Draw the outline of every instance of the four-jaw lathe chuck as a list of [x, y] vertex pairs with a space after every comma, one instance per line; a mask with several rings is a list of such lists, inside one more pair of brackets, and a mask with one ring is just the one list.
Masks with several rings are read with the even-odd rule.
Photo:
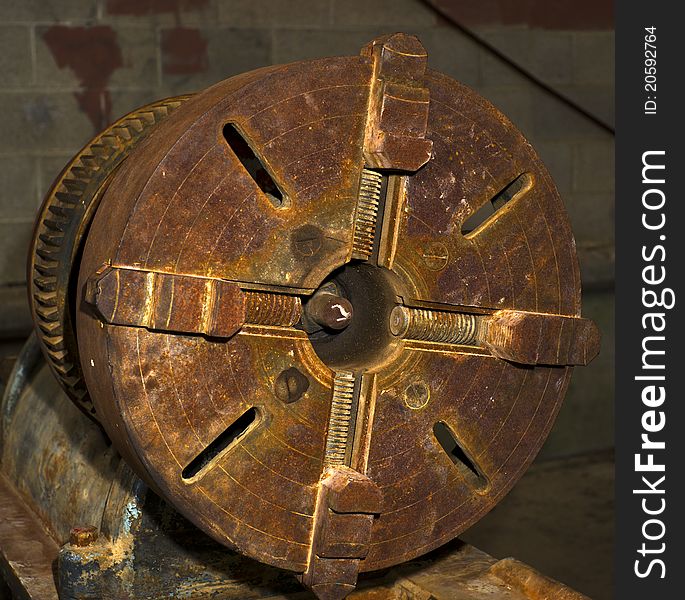
[[226, 546], [261, 561], [295, 572], [321, 598], [342, 598], [355, 588], [358, 572], [381, 569], [417, 557], [457, 536], [495, 506], [528, 467], [550, 430], [575, 366], [588, 363], [598, 351], [599, 335], [594, 323], [580, 317], [580, 280], [574, 242], [563, 205], [549, 175], [530, 145], [507, 119], [474, 91], [427, 67], [427, 53], [415, 37], [397, 34], [374, 39], [358, 56], [323, 59], [265, 68], [230, 78], [198, 94], [152, 104], [125, 116], [89, 143], [64, 170], [49, 193], [37, 224], [29, 270], [33, 312], [42, 347], [53, 369], [71, 397], [100, 424], [135, 471], [195, 525]]

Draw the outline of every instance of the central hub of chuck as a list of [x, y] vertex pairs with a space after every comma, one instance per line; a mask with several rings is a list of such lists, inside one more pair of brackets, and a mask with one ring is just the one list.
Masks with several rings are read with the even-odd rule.
[[369, 369], [383, 361], [388, 356], [394, 337], [389, 329], [390, 314], [396, 303], [396, 295], [387, 270], [365, 263], [350, 263], [332, 274], [304, 305], [304, 325], [314, 349], [320, 358], [332, 369]]

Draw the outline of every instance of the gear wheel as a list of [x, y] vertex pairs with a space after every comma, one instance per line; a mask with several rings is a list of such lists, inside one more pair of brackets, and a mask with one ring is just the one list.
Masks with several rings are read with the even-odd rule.
[[29, 253], [27, 280], [30, 304], [43, 353], [64, 390], [87, 415], [93, 416], [95, 411], [84, 383], [78, 353], [72, 311], [77, 304], [68, 298], [75, 292], [75, 281], [78, 270], [75, 266], [80, 256], [84, 239], [108, 181], [136, 145], [145, 138], [151, 129], [179, 107], [189, 96], [178, 96], [153, 103], [134, 110], [115, 122], [89, 142], [69, 163], [59, 175], [44, 199], [35, 226]]

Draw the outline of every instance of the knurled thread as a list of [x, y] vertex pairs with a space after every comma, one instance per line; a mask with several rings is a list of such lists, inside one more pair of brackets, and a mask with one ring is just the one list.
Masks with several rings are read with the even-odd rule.
[[250, 324], [273, 326], [291, 326], [295, 324], [300, 320], [302, 313], [301, 299], [299, 297], [282, 294], [259, 292], [246, 292], [246, 322]]
[[402, 337], [411, 339], [445, 343], [469, 345], [474, 343], [478, 336], [478, 318], [474, 315], [414, 308], [408, 309], [409, 321], [408, 328]]

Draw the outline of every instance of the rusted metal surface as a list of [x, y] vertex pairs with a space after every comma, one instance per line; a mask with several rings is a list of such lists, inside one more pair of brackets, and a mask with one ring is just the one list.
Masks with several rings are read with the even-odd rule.
[[483, 344], [494, 356], [521, 364], [570, 365], [587, 365], [599, 353], [599, 330], [591, 320], [572, 317], [507, 310], [495, 312], [485, 323], [485, 333], [482, 338]]
[[[590, 600], [585, 596], [572, 590], [566, 586], [542, 575], [530, 566], [510, 558], [498, 560], [481, 551], [458, 540], [454, 541], [421, 559], [414, 560], [392, 569], [382, 579], [371, 582], [364, 579], [360, 579], [360, 589], [350, 595], [350, 599], [361, 600], [484, 600], [488, 599], [507, 600]], [[372, 584], [367, 588], [366, 583]]]
[[35, 337], [25, 345], [0, 405], [0, 562], [0, 580], [7, 577], [17, 598], [45, 600], [59, 596], [63, 600], [150, 598], [229, 598], [239, 600], [297, 592], [300, 586], [292, 575], [263, 565], [226, 549], [203, 534], [148, 489], [113, 450], [100, 428], [69, 400], [43, 360]]
[[489, 570], [489, 574], [494, 576], [532, 600], [546, 600], [550, 598], [557, 600], [590, 600], [588, 597], [541, 574], [528, 565], [512, 558], [497, 561]]
[[428, 57], [425, 50], [417, 38], [401, 34], [378, 37], [362, 50], [362, 55], [371, 58], [373, 70], [370, 87], [368, 113], [364, 141], [364, 154], [367, 165], [373, 168], [415, 171], [428, 162], [431, 156], [432, 142], [426, 136], [429, 107], [429, 91], [425, 85], [424, 80]]
[[314, 518], [314, 532], [307, 569], [302, 576], [302, 581], [320, 598], [343, 597], [349, 594], [356, 586], [359, 563], [367, 557], [374, 521], [381, 512], [382, 494], [377, 485], [366, 476], [348, 467], [337, 465], [327, 467], [321, 478]]
[[[358, 57], [333, 58], [262, 69], [227, 80], [187, 100], [133, 149], [97, 192], [99, 204], [85, 243], [74, 304], [81, 367], [97, 417], [120, 452], [141, 477], [214, 540], [268, 564], [293, 571], [321, 598], [342, 598], [354, 588], [358, 573], [385, 568], [417, 557], [454, 538], [492, 508], [527, 468], [550, 430], [575, 364], [586, 364], [598, 351], [599, 335], [593, 324], [580, 318], [580, 281], [573, 239], [563, 205], [549, 175], [528, 143], [506, 118], [473, 91], [428, 68], [426, 51], [415, 37], [399, 34], [374, 39]], [[347, 314], [343, 328], [333, 327], [335, 298]], [[333, 493], [341, 481], [348, 492]]]
[[69, 544], [79, 547], [85, 547], [95, 543], [99, 536], [98, 529], [94, 526], [89, 526], [85, 527], [73, 527], [70, 532]]
[[84, 299], [96, 309], [100, 318], [106, 323], [164, 331], [201, 334], [218, 338], [229, 338], [236, 334], [245, 324], [252, 324], [287, 327], [296, 324], [301, 319], [301, 299], [296, 296], [263, 292], [243, 291], [237, 284], [219, 279], [161, 273], [151, 271], [115, 268], [104, 266], [88, 282]]
[[[8, 388], [2, 402], [0, 453], [0, 464], [2, 472], [45, 524], [53, 539], [60, 545], [68, 541], [72, 527], [98, 525], [101, 520], [105, 501], [110, 488], [114, 470], [120, 459], [99, 428], [73, 406], [67, 397], [56, 391], [56, 381], [47, 365], [42, 360], [24, 377], [11, 381], [13, 388]], [[36, 340], [27, 344], [28, 353], [38, 352]]]
[[600, 341], [599, 330], [592, 320], [575, 317], [511, 310], [500, 310], [488, 315], [479, 315], [464, 313], [411, 308], [399, 304], [390, 313], [390, 329], [393, 335], [406, 339], [421, 340], [439, 343], [450, 344], [482, 346], [494, 356], [516, 363], [534, 365], [586, 365], [598, 355]]

